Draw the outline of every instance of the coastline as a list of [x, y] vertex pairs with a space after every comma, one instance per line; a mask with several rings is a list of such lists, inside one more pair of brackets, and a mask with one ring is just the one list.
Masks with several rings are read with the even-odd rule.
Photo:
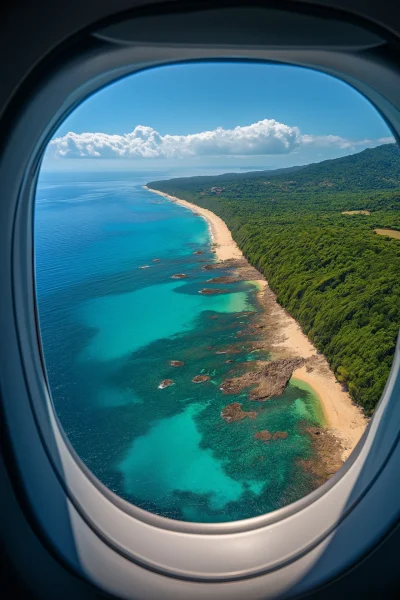
[[295, 319], [276, 301], [276, 297], [265, 280], [264, 289], [258, 293], [260, 301], [268, 312], [267, 323], [276, 329], [276, 334], [272, 343], [272, 350], [275, 357], [284, 358], [290, 356], [294, 356], [305, 359], [306, 364], [294, 370], [292, 374], [293, 383], [297, 380], [308, 385], [319, 399], [325, 418], [325, 426], [340, 443], [341, 447], [341, 456], [343, 461], [347, 459], [363, 434], [368, 422], [362, 411], [352, 400], [349, 394], [345, 391], [337, 380], [326, 359], [315, 347], [304, 333]]
[[231, 259], [243, 259], [243, 254], [233, 239], [230, 231], [222, 219], [209, 210], [197, 206], [189, 202], [156, 190], [143, 186], [147, 190], [162, 196], [175, 203], [188, 209], [204, 218], [207, 222], [210, 230], [216, 256], [219, 261], [223, 261]]
[[364, 432], [367, 424], [367, 420], [358, 408], [352, 401], [346, 392], [343, 391], [341, 386], [327, 366], [321, 365], [309, 373], [306, 366], [301, 367], [293, 372], [292, 379], [293, 384], [298, 380], [310, 386], [319, 398], [325, 416], [327, 421], [327, 426], [335, 437], [341, 442], [341, 456], [343, 461], [347, 459]]
[[245, 278], [258, 286], [258, 299], [263, 309], [262, 321], [272, 340], [270, 345], [274, 358], [302, 358], [306, 363], [293, 371], [291, 381], [301, 381], [310, 387], [319, 400], [325, 417], [325, 430], [339, 442], [341, 461], [346, 460], [358, 442], [367, 425], [367, 420], [358, 406], [354, 404], [348, 393], [342, 387], [331, 370], [324, 356], [319, 353], [301, 329], [298, 323], [278, 303], [275, 296], [264, 277], [248, 264], [241, 251], [233, 239], [230, 230], [222, 219], [209, 210], [165, 193], [143, 186], [144, 188], [186, 208], [203, 217], [208, 222], [213, 242], [213, 248], [218, 262], [230, 261], [232, 263], [237, 262], [240, 268], [250, 269], [258, 276]]

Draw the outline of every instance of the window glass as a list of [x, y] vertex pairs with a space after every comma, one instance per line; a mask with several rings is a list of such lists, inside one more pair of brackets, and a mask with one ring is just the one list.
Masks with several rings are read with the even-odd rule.
[[380, 397], [391, 367], [400, 320], [400, 154], [389, 129], [375, 109], [357, 92], [340, 81], [317, 72], [290, 66], [226, 62], [181, 64], [149, 70], [120, 80], [87, 99], [60, 127], [46, 149], [37, 189], [35, 223], [37, 301], [47, 373], [56, 412], [73, 447], [95, 476], [119, 496], [151, 512], [174, 519], [207, 523], [240, 520], [276, 510], [308, 494], [337, 471], [355, 447]]

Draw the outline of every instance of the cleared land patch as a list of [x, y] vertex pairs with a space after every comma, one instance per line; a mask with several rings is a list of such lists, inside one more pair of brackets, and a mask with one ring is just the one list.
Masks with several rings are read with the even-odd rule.
[[354, 210], [352, 211], [344, 211], [340, 214], [350, 215], [361, 214], [366, 215], [370, 215], [370, 211], [366, 210]]
[[379, 228], [374, 230], [377, 234], [382, 235], [388, 236], [396, 239], [400, 239], [400, 231], [389, 229], [381, 229]]

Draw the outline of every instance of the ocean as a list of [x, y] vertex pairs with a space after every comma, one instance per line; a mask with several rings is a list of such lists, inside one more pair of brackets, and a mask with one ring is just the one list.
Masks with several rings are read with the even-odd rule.
[[[224, 522], [248, 518], [270, 512], [304, 496], [317, 486], [313, 474], [301, 467], [301, 460], [313, 460], [313, 446], [303, 427], [322, 424], [320, 404], [308, 388], [290, 384], [282, 396], [262, 403], [249, 401], [246, 393], [225, 396], [220, 389], [223, 380], [255, 359], [269, 359], [265, 351], [254, 351], [247, 327], [259, 310], [255, 283], [239, 281], [225, 286], [206, 282], [212, 277], [233, 274], [227, 269], [204, 269], [215, 261], [207, 222], [192, 212], [142, 188], [150, 180], [169, 177], [167, 172], [108, 172], [42, 173], [38, 185], [35, 215], [36, 282], [39, 317], [47, 373], [56, 412], [73, 447], [95, 476], [116, 494], [148, 511], [174, 519], [198, 522]], [[241, 402], [244, 410], [257, 410], [257, 418], [228, 423], [220, 415], [224, 407], [233, 402]], [[288, 437], [266, 443], [253, 437], [263, 429], [286, 432]], [[224, 288], [225, 294], [198, 294], [203, 287]], [[209, 379], [199, 384], [191, 381], [196, 375], [207, 375]], [[160, 390], [160, 383], [170, 378], [174, 384]], [[183, 367], [170, 366], [170, 360], [183, 361]], [[179, 272], [187, 275], [186, 279], [173, 279]]]

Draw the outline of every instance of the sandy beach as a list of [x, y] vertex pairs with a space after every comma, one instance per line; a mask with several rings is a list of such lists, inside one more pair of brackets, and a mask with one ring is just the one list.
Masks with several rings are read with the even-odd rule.
[[307, 367], [303, 366], [295, 371], [292, 376], [292, 380], [296, 379], [308, 384], [319, 397], [327, 420], [327, 425], [335, 436], [341, 442], [342, 448], [342, 459], [346, 460], [361, 437], [367, 425], [367, 421], [358, 407], [352, 401], [348, 394], [342, 390], [341, 384], [337, 381], [334, 375], [330, 370], [324, 358], [321, 357], [323, 363], [318, 365], [310, 372], [307, 371]]
[[[293, 372], [292, 380], [298, 380], [308, 384], [319, 398], [325, 415], [326, 427], [340, 443], [342, 460], [347, 458], [356, 445], [365, 429], [367, 421], [359, 407], [355, 405], [347, 392], [343, 390], [341, 384], [337, 381], [324, 356], [318, 353], [316, 349], [301, 329], [298, 323], [277, 303], [275, 295], [269, 287], [267, 282], [260, 273], [260, 279], [254, 281], [259, 286], [259, 299], [264, 308], [265, 316], [270, 328], [272, 323], [274, 334], [274, 340], [272, 344], [272, 352], [275, 358], [297, 357], [307, 359], [307, 363]], [[213, 246], [218, 261], [225, 261], [235, 259], [244, 259], [243, 254], [232, 238], [230, 231], [222, 219], [209, 210], [197, 206], [189, 202], [144, 186], [148, 190], [165, 197], [169, 200], [189, 209], [205, 218], [209, 225], [213, 241]]]
[[212, 212], [210, 210], [199, 207], [189, 202], [147, 187], [148, 186], [142, 186], [145, 188], [166, 198], [171, 201], [176, 203], [191, 210], [195, 213], [203, 217], [208, 223], [213, 241], [213, 246], [218, 260], [223, 261], [231, 259], [238, 259], [243, 257], [242, 253], [234, 241], [230, 231], [223, 220]]

